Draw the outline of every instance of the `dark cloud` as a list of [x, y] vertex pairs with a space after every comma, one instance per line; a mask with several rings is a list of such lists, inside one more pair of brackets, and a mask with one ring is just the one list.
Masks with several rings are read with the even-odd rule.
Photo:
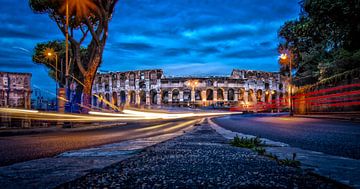
[[[109, 36], [105, 50], [100, 70], [127, 70], [147, 68], [163, 68], [170, 75], [180, 68], [174, 65], [185, 65], [182, 74], [204, 74], [227, 75], [233, 67], [248, 69], [262, 69], [273, 71], [278, 69], [276, 58], [278, 53], [275, 49], [278, 42], [277, 33], [280, 26], [287, 20], [297, 17], [299, 10], [298, 0], [281, 1], [277, 0], [124, 0], [119, 2], [109, 26]], [[36, 43], [64, 38], [54, 22], [45, 14], [34, 14], [30, 9], [27, 1], [0, 0], [0, 21], [3, 25], [0, 29], [0, 63], [1, 69], [10, 71], [14, 69], [32, 72], [34, 78], [47, 77], [41, 65], [31, 64], [31, 53], [26, 53], [26, 50], [32, 51]], [[259, 67], [258, 62], [266, 63], [266, 67]], [[41, 79], [34, 79], [34, 81], [41, 81]]]
[[227, 53], [222, 54], [221, 56], [225, 58], [229, 58], [246, 59], [252, 59], [256, 58], [256, 59], [260, 58], [276, 56], [276, 54], [277, 50], [275, 49], [250, 49], [248, 50], [241, 50], [233, 52]]
[[112, 44], [111, 47], [116, 49], [117, 48], [127, 50], [132, 50], [137, 51], [137, 50], [141, 51], [145, 50], [149, 50], [153, 48], [153, 46], [149, 44], [143, 43], [114, 43], [116, 44]]
[[179, 56], [187, 54], [189, 54], [191, 50], [187, 48], [171, 48], [164, 50], [163, 56], [164, 55], [165, 56]]

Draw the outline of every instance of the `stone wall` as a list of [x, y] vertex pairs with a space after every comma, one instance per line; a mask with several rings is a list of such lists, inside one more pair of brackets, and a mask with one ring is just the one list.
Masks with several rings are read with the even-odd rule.
[[[213, 105], [224, 106], [235, 106], [250, 107], [260, 103], [272, 104], [279, 103], [285, 104], [287, 94], [288, 80], [278, 73], [256, 71], [242, 70], [233, 70], [230, 76], [222, 77], [165, 77], [162, 70], [158, 69], [152, 70], [143, 70], [123, 72], [98, 73], [93, 86], [93, 97], [92, 104], [94, 108], [108, 108], [112, 105], [118, 107], [124, 105], [167, 105], [186, 106], [190, 105], [205, 106]], [[196, 86], [189, 85], [196, 82]]]

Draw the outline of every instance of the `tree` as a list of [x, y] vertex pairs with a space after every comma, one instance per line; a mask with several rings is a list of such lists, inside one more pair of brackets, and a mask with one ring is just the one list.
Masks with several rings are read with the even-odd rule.
[[[280, 53], [283, 49], [290, 49], [294, 54], [293, 66], [297, 71], [294, 80], [295, 84], [301, 85], [312, 84], [331, 76], [359, 67], [360, 60], [357, 56], [360, 48], [360, 0], [354, 0], [345, 1], [339, 0], [305, 0], [300, 3], [302, 10], [298, 19], [285, 22], [278, 32], [278, 36], [284, 40], [278, 47]], [[282, 64], [281, 70], [286, 73], [286, 68]]]
[[[102, 61], [102, 57], [108, 34], [109, 21], [111, 20], [117, 0], [69, 0], [69, 26], [67, 31], [65, 8], [66, 0], [29, 0], [30, 6], [35, 13], [48, 14], [53, 21], [55, 21], [58, 27], [64, 35], [69, 34], [69, 41], [71, 45], [71, 49], [72, 57], [69, 62], [76, 65], [82, 76], [83, 88], [83, 104], [88, 107], [91, 103], [91, 96], [92, 84], [98, 68]], [[81, 53], [82, 45], [86, 45], [86, 56], [82, 58]], [[89, 42], [84, 44], [85, 40]], [[86, 40], [89, 37], [89, 40]]]
[[[63, 41], [53, 40], [55, 41], [50, 41], [36, 44], [32, 58], [33, 62], [45, 65], [49, 70], [49, 76], [55, 80], [56, 76], [54, 75], [57, 73], [58, 82], [60, 87], [65, 87], [66, 82], [65, 79], [65, 42]], [[74, 81], [79, 82], [83, 80], [82, 75], [77, 66], [72, 65], [69, 69], [72, 74], [70, 76], [70, 82]], [[49, 51], [57, 55], [58, 61], [57, 69], [55, 69], [56, 67], [56, 63], [55, 56], [48, 57], [47, 52], [48, 51]], [[84, 58], [86, 57], [86, 50], [85, 48], [81, 48], [81, 57]], [[82, 84], [81, 82], [79, 88], [83, 89]]]

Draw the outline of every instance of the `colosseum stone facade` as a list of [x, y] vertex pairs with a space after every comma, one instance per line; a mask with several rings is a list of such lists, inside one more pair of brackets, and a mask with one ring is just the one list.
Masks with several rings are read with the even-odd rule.
[[194, 105], [199, 106], [220, 106], [240, 107], [244, 108], [249, 107], [254, 107], [260, 104], [272, 104], [278, 107], [287, 103], [287, 99], [288, 79], [278, 73], [246, 70], [240, 70], [234, 69], [230, 76], [224, 77], [217, 76], [211, 77], [166, 77], [161, 69], [155, 69], [153, 70], [143, 70], [120, 72], [98, 73], [94, 81], [93, 88], [93, 95], [92, 104], [94, 108], [107, 108], [113, 105], [118, 107], [122, 106], [143, 105], [161, 105], [184, 106]]
[[30, 109], [31, 99], [31, 87], [30, 83], [31, 79], [31, 74], [29, 73], [20, 73], [4, 72], [0, 72], [0, 107], [10, 107], [21, 108]]

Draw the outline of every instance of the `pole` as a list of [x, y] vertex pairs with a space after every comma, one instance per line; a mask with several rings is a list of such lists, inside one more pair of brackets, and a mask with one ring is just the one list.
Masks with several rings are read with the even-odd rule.
[[290, 93], [289, 91], [290, 100], [289, 98], [290, 106], [290, 116], [293, 116], [293, 107], [292, 92], [292, 58], [290, 55], [289, 60], [289, 65], [290, 63], [289, 67], [290, 71], [289, 77], [290, 76], [289, 87]]
[[58, 70], [58, 57], [56, 53], [55, 54], [55, 60], [56, 58], [55, 62], [56, 60], [55, 69], [55, 73], [56, 87], [56, 109], [58, 112], [58, 76], [57, 78], [58, 72], [57, 74]]
[[[69, 86], [69, 70], [70, 72], [69, 57], [68, 46], [69, 46], [68, 42], [69, 38], [68, 30], [69, 24], [69, 8], [68, 1], [70, 0], [66, 0], [66, 27], [65, 25], [66, 33], [65, 31], [66, 35], [65, 46], [66, 46], [65, 59], [65, 72], [66, 70], [65, 77], [65, 98], [68, 99], [69, 99], [69, 94], [68, 90]], [[68, 104], [68, 101], [67, 102]]]

